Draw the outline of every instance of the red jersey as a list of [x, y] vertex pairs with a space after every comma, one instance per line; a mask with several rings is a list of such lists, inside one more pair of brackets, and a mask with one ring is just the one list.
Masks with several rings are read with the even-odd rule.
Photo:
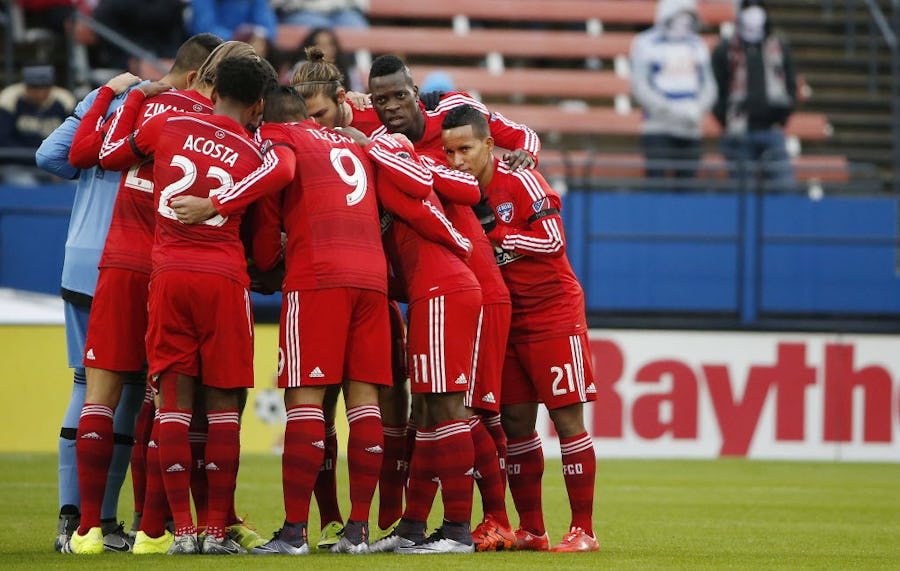
[[468, 259], [472, 252], [472, 243], [454, 227], [440, 208], [440, 204], [433, 204], [432, 184], [433, 180], [431, 169], [414, 155], [414, 151], [388, 136], [381, 136], [364, 148], [376, 164], [376, 180], [378, 185], [391, 185], [401, 192], [377, 192], [382, 209], [381, 220], [382, 234], [386, 231], [395, 217], [399, 217], [422, 237], [447, 247], [451, 252], [463, 259]]
[[451, 169], [444, 164], [442, 160], [423, 155], [423, 160], [431, 166], [435, 181], [434, 187], [440, 199], [447, 217], [455, 227], [473, 243], [473, 251], [468, 263], [482, 287], [482, 304], [510, 303], [510, 295], [494, 256], [493, 246], [485, 235], [481, 226], [471, 207], [481, 200], [481, 191], [477, 181], [472, 175]]
[[154, 158], [150, 156], [141, 156], [131, 152], [116, 152], [123, 146], [129, 146], [129, 135], [151, 118], [166, 111], [203, 113], [207, 114], [212, 112], [211, 102], [204, 96], [193, 90], [163, 92], [149, 99], [137, 88], [129, 93], [124, 104], [110, 120], [110, 128], [100, 152], [100, 163], [104, 169], [118, 171], [128, 169], [122, 176], [118, 193], [114, 205], [109, 231], [99, 267], [117, 267], [145, 273], [151, 273], [150, 253], [153, 244], [154, 228]]
[[512, 318], [509, 341], [515, 343], [579, 334], [586, 331], [584, 294], [565, 254], [565, 240], [562, 221], [559, 214], [561, 203], [559, 196], [536, 170], [530, 169], [511, 172], [504, 163], [495, 158], [493, 178], [484, 191], [490, 205], [494, 211], [498, 224], [488, 235], [499, 246], [495, 248], [496, 259], [512, 298]]
[[[264, 124], [257, 133], [265, 151], [265, 164], [234, 188], [242, 192], [246, 186], [254, 186], [242, 199], [215, 197], [213, 201], [219, 213], [228, 213], [235, 205], [277, 188], [277, 184], [259, 184], [257, 180], [273, 172], [283, 179], [288, 175], [289, 186], [284, 190], [282, 216], [287, 239], [285, 255], [286, 270], [283, 291], [349, 287], [374, 290], [387, 294], [387, 266], [381, 242], [377, 201], [374, 190], [375, 175], [371, 162], [360, 147], [350, 138], [307, 120], [299, 123]], [[272, 255], [254, 251], [254, 259], [274, 259]], [[280, 243], [270, 245], [268, 249], [279, 249]]]
[[[445, 246], [427, 238], [404, 218], [387, 219], [383, 218], [384, 244], [395, 276], [403, 286], [409, 303], [458, 291], [479, 289], [479, 284], [466, 263]], [[432, 171], [417, 157], [390, 137], [379, 137], [366, 147], [366, 151], [378, 167], [378, 179], [377, 190], [380, 201], [387, 207], [410, 196], [423, 199], [423, 203], [432, 211], [435, 219], [446, 220], [438, 198], [432, 189]]]
[[182, 194], [204, 197], [225, 195], [233, 191], [234, 179], [241, 179], [259, 167], [262, 161], [261, 153], [245, 128], [230, 117], [200, 113], [167, 112], [155, 116], [146, 122], [130, 137], [128, 145], [119, 145], [109, 156], [111, 160], [125, 160], [127, 153], [136, 158], [139, 154], [154, 155], [153, 174], [154, 188], [152, 197], [156, 219], [152, 258], [153, 275], [166, 271], [181, 270], [218, 274], [235, 280], [245, 288], [249, 286], [244, 248], [240, 238], [241, 210], [233, 211], [228, 217], [216, 216], [200, 224], [187, 225], [179, 222], [169, 205], [172, 198]]

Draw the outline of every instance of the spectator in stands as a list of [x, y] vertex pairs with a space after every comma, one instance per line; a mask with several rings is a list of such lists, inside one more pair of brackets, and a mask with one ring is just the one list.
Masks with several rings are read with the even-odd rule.
[[[158, 57], [168, 59], [174, 58], [178, 49], [187, 38], [183, 0], [144, 0], [137, 2], [130, 0], [100, 0], [92, 13], [92, 17]], [[91, 56], [92, 66], [122, 70], [129, 69], [130, 55], [119, 47], [98, 37]]]
[[300, 25], [312, 28], [322, 28], [341, 27], [364, 28], [368, 27], [368, 21], [365, 15], [368, 0], [272, 0], [272, 4], [276, 11], [280, 22], [285, 24]]
[[783, 128], [793, 110], [796, 99], [796, 79], [788, 46], [784, 40], [772, 33], [772, 26], [763, 0], [742, 0], [737, 18], [736, 33], [730, 38], [723, 38], [714, 51], [712, 60], [719, 96], [713, 113], [724, 129], [722, 143], [723, 153], [728, 161], [736, 163], [737, 172], [746, 172], [746, 161], [761, 161], [762, 171], [772, 189], [789, 190], [795, 187], [796, 182], [786, 146]]
[[54, 67], [48, 65], [25, 67], [22, 72], [22, 82], [11, 85], [0, 93], [0, 147], [16, 148], [20, 151], [7, 150], [10, 156], [2, 160], [2, 178], [7, 182], [19, 184], [33, 184], [39, 180], [38, 172], [22, 168], [23, 165], [34, 165], [34, 150], [38, 148], [43, 140], [59, 126], [71, 113], [75, 104], [75, 98], [68, 90], [54, 85], [55, 81]]
[[364, 92], [366, 89], [359, 71], [355, 66], [352, 56], [344, 52], [334, 31], [328, 27], [312, 29], [306, 37], [298, 51], [299, 57], [296, 63], [301, 63], [307, 60], [306, 51], [308, 47], [318, 47], [325, 55], [324, 61], [335, 65], [344, 78], [344, 85], [349, 91]]
[[226, 40], [235, 40], [244, 41], [252, 45], [257, 54], [263, 57], [268, 57], [270, 44], [275, 39], [277, 22], [275, 11], [268, 0], [191, 0], [192, 14], [190, 29], [192, 34], [210, 32]]
[[671, 161], [674, 177], [695, 177], [702, 149], [702, 126], [704, 115], [712, 106], [717, 95], [707, 45], [697, 33], [698, 23], [696, 0], [663, 0], [658, 3], [654, 26], [636, 36], [631, 48], [632, 75], [631, 82], [633, 95], [642, 108], [644, 119], [642, 127], [641, 145], [648, 162], [646, 172], [648, 177], [664, 177]]

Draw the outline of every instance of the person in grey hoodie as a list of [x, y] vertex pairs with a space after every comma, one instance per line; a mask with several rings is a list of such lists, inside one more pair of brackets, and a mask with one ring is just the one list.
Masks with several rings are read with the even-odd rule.
[[702, 125], [705, 114], [715, 102], [717, 93], [710, 63], [710, 55], [707, 45], [697, 32], [699, 22], [695, 0], [662, 0], [658, 3], [654, 26], [636, 36], [631, 47], [631, 78], [632, 94], [643, 111], [641, 146], [648, 162], [646, 172], [647, 177], [662, 177], [671, 168], [675, 177], [695, 177], [702, 149]]

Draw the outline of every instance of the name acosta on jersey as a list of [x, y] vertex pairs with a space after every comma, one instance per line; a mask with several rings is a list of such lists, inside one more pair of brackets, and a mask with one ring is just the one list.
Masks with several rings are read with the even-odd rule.
[[195, 137], [192, 135], [188, 135], [182, 148], [202, 154], [218, 160], [232, 167], [235, 166], [238, 155], [237, 151], [226, 145], [201, 137]]

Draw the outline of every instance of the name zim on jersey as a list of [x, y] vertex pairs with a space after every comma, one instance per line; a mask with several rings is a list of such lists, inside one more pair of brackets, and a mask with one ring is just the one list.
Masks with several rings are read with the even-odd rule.
[[184, 143], [183, 149], [188, 149], [205, 155], [218, 160], [234, 168], [238, 155], [238, 153], [233, 149], [223, 144], [217, 143], [202, 137], [195, 137], [189, 134]]

